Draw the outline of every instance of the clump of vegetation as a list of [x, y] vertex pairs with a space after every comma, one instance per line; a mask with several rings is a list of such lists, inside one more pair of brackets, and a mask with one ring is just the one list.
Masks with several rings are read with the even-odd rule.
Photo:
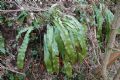
[[[33, 1], [28, 0], [22, 1], [24, 0], [6, 1], [2, 0], [0, 3], [0, 61], [0, 79], [5, 80], [32, 80], [49, 79], [47, 80], [55, 79], [62, 80], [66, 79], [85, 80], [106, 80], [111, 79], [115, 80], [119, 79], [119, 69], [116, 65], [120, 65], [116, 60], [119, 59], [120, 54], [119, 49], [120, 44], [119, 39], [120, 41], [119, 34], [119, 23], [120, 19], [119, 14], [119, 6], [113, 10], [112, 6], [116, 6], [119, 2], [99, 0], [53, 0], [47, 1], [49, 0]], [[112, 72], [116, 72], [113, 75]], [[115, 61], [115, 65], [112, 65], [114, 63]], [[116, 66], [116, 71], [114, 69]], [[111, 66], [111, 70], [109, 70], [110, 68]], [[115, 55], [112, 57], [110, 56]]]

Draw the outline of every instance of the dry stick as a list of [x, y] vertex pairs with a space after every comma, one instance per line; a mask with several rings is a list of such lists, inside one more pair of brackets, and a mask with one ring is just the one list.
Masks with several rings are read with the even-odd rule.
[[0, 12], [19, 12], [24, 10], [27, 11], [33, 11], [38, 12], [43, 11], [47, 11], [49, 9], [38, 9], [34, 10], [26, 9], [21, 10], [23, 9], [19, 9], [15, 10], [0, 10]]
[[12, 72], [18, 74], [25, 76], [25, 73], [23, 73], [16, 71], [12, 69], [10, 69], [4, 66], [0, 63], [0, 67], [5, 70], [11, 71]]
[[104, 80], [109, 80], [108, 76], [107, 75], [107, 64], [109, 63], [109, 59], [112, 52], [112, 48], [114, 47], [114, 44], [117, 32], [116, 30], [119, 28], [120, 24], [120, 7], [118, 4], [116, 11], [115, 16], [113, 21], [111, 33], [110, 34], [110, 38], [108, 42], [105, 54], [105, 57], [103, 61], [102, 72], [102, 73]]

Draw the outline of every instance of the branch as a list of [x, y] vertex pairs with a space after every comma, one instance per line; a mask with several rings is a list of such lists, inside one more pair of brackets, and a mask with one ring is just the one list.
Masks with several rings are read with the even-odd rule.
[[[107, 68], [113, 64], [120, 56], [120, 52], [114, 52], [116, 53], [111, 53], [108, 64], [107, 63]], [[94, 69], [93, 70], [93, 74], [101, 76], [101, 74], [102, 66], [100, 65]]]
[[108, 42], [105, 54], [105, 57], [103, 61], [102, 72], [102, 73], [104, 80], [109, 80], [107, 74], [107, 66], [109, 62], [110, 56], [112, 52], [112, 48], [114, 47], [114, 44], [117, 32], [116, 30], [119, 28], [120, 22], [120, 8], [119, 10], [120, 6], [118, 6], [116, 10], [115, 16], [113, 21], [111, 33], [110, 34], [110, 38]]

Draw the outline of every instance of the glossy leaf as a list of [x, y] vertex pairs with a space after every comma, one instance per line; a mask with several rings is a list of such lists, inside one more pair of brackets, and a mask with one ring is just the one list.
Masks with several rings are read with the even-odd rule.
[[17, 62], [17, 64], [18, 68], [22, 69], [24, 64], [25, 52], [26, 52], [29, 41], [29, 35], [33, 29], [33, 27], [29, 27], [29, 28], [26, 34], [25, 35], [24, 39], [21, 46], [20, 47], [18, 51]]
[[[53, 35], [54, 34], [54, 31], [53, 31], [53, 26], [51, 26], [49, 25], [47, 26], [47, 34], [44, 37], [46, 37], [44, 38], [45, 40], [44, 44], [45, 44], [45, 48], [44, 49], [48, 50], [44, 54], [45, 55], [45, 59], [44, 59], [46, 63], [48, 63], [49, 62], [49, 64], [46, 64], [48, 72], [58, 72], [59, 71], [59, 62], [58, 63], [59, 59], [58, 59], [58, 55], [60, 55], [58, 54], [58, 48], [57, 48], [57, 44], [55, 40], [55, 38], [54, 38], [55, 36]], [[46, 39], [45, 38], [46, 38]]]
[[70, 39], [69, 34], [67, 30], [63, 25], [60, 19], [58, 19], [57, 21], [56, 19], [56, 23], [54, 20], [55, 25], [60, 32], [61, 39], [63, 40], [65, 47], [67, 53], [66, 54], [69, 58], [72, 63], [74, 63], [76, 60], [77, 56], [75, 55], [75, 51], [73, 47]]
[[[44, 55], [45, 53], [44, 57], [45, 57], [44, 59], [47, 69], [48, 72], [59, 72], [59, 70], [63, 70], [63, 72], [67, 74], [69, 76], [73, 75], [72, 74], [72, 65], [78, 61], [78, 60], [82, 62], [83, 59], [86, 55], [86, 37], [85, 35], [86, 31], [86, 27], [79, 23], [79, 22], [75, 17], [68, 15], [64, 15], [64, 17], [61, 17], [59, 13], [60, 12], [58, 9], [58, 13], [56, 10], [57, 13], [56, 14], [54, 13], [52, 26], [49, 24], [47, 27], [47, 32], [44, 36]], [[63, 62], [62, 69], [61, 68], [60, 64], [59, 62]], [[62, 57], [61, 61], [59, 59], [60, 55]]]

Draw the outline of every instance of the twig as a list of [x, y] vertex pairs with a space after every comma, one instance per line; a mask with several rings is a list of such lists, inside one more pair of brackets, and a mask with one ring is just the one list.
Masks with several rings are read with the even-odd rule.
[[4, 66], [0, 63], [0, 67], [5, 70], [12, 71], [10, 72], [16, 73], [21, 75], [26, 76], [25, 73], [22, 73], [8, 68]]
[[[18, 9], [16, 10], [0, 10], [0, 12], [19, 12], [24, 10]], [[37, 9], [35, 10], [25, 9], [25, 11], [29, 11], [38, 12], [43, 11], [47, 11], [49, 9]]]
[[111, 48], [114, 50], [118, 52], [120, 52], [120, 49], [115, 48]]

